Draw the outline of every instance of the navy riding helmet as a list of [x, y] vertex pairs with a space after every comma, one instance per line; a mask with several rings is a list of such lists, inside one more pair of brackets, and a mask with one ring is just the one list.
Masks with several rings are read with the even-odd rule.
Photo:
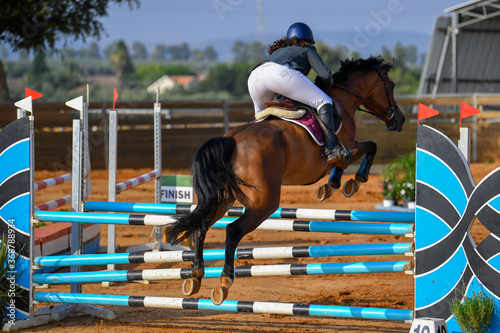
[[304, 23], [298, 22], [293, 24], [288, 28], [288, 30], [286, 36], [289, 39], [293, 37], [296, 37], [303, 40], [310, 40], [312, 44], [314, 44], [314, 40], [313, 33], [309, 26]]

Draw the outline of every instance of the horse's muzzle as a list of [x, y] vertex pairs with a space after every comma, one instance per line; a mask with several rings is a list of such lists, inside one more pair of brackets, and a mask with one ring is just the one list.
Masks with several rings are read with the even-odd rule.
[[405, 121], [405, 118], [398, 106], [397, 109], [391, 121], [387, 122], [386, 125], [388, 131], [395, 131], [400, 132], [402, 129], [403, 125]]

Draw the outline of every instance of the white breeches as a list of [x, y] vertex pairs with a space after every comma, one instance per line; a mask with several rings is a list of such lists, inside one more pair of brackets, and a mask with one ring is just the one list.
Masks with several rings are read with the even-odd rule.
[[254, 104], [255, 109], [255, 113], [262, 111], [265, 107], [265, 102], [270, 101], [275, 94], [279, 94], [312, 107], [318, 109], [325, 104], [332, 103], [332, 99], [320, 89], [310, 80], [298, 70], [290, 69], [288, 65], [282, 65], [271, 62], [266, 62], [253, 70], [248, 79], [248, 90]]

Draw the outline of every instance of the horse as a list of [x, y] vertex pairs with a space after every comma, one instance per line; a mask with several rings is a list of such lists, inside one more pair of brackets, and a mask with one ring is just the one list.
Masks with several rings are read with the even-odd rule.
[[[210, 139], [199, 148], [192, 163], [193, 185], [198, 201], [196, 208], [190, 214], [175, 217], [176, 221], [170, 226], [168, 237], [170, 244], [177, 244], [192, 236], [195, 249], [191, 277], [185, 280], [182, 287], [185, 296], [196, 294], [199, 290], [204, 273], [203, 249], [206, 232], [218, 220], [223, 217], [236, 200], [245, 207], [244, 213], [226, 228], [224, 267], [220, 277], [220, 286], [211, 291], [212, 302], [218, 306], [226, 299], [234, 278], [234, 257], [237, 245], [244, 236], [254, 230], [275, 211], [279, 208], [281, 185], [308, 185], [318, 181], [335, 167], [345, 169], [349, 166], [341, 160], [329, 165], [322, 153], [323, 148], [314, 141], [304, 128], [278, 118], [244, 124], [229, 131], [223, 136]], [[344, 109], [341, 128], [337, 135], [346, 148], [357, 149], [349, 164], [366, 155], [355, 177], [367, 182], [369, 170], [376, 152], [376, 144], [372, 142], [357, 142], [354, 116], [361, 104], [386, 124], [388, 131], [401, 131], [405, 118], [394, 98], [394, 84], [388, 76], [394, 60], [386, 63], [382, 57], [372, 57], [365, 59], [348, 59], [341, 61], [340, 72], [344, 78], [343, 83], [336, 83], [325, 92], [341, 104]]]

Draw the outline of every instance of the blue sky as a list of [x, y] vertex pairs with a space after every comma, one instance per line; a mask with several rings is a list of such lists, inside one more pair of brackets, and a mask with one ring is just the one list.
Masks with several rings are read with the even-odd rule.
[[[370, 51], [382, 44], [392, 46], [399, 38], [403, 44], [416, 44], [423, 53], [430, 38], [436, 17], [446, 15], [444, 9], [463, 3], [463, 1], [439, 0], [355, 0], [348, 1], [329, 0], [263, 0], [263, 14], [264, 42], [267, 44], [284, 35], [289, 25], [297, 20], [307, 23], [315, 33], [316, 39], [334, 45], [341, 43], [353, 49]], [[122, 38], [130, 45], [135, 41], [142, 41], [151, 51], [157, 43], [169, 45], [186, 42], [192, 47], [205, 47], [212, 44], [233, 42], [237, 39], [249, 42], [259, 37], [257, 0], [142, 0], [139, 9], [130, 10], [127, 5], [112, 5], [109, 10], [109, 16], [102, 19], [107, 35], [98, 43], [105, 45]]]

